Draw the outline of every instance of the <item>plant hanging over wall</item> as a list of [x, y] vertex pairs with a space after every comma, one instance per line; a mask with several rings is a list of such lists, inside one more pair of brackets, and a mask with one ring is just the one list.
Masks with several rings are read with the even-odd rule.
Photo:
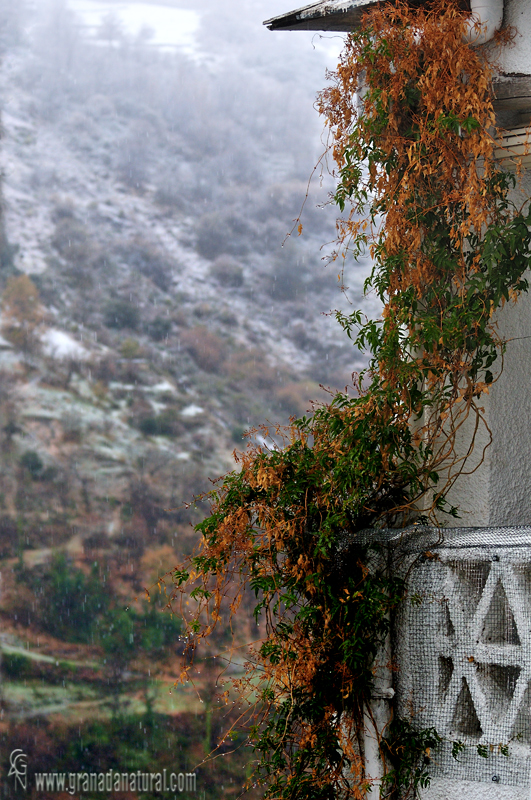
[[[366, 320], [360, 312], [336, 316], [355, 346], [371, 353], [369, 367], [357, 380], [357, 397], [340, 394], [284, 431], [284, 447], [269, 450], [252, 444], [238, 458], [241, 468], [225, 477], [212, 493], [212, 513], [198, 528], [204, 536], [199, 552], [174, 572], [175, 599], [190, 592], [197, 605], [188, 620], [192, 649], [212, 632], [224, 613], [235, 616], [247, 586], [254, 590], [263, 639], [251, 649], [245, 678], [239, 683], [242, 694], [258, 699], [249, 738], [258, 758], [255, 779], [264, 782], [268, 799], [362, 798], [371, 781], [365, 770], [362, 731], [374, 678], [374, 659], [388, 631], [390, 613], [404, 595], [403, 583], [387, 574], [373, 554], [377, 547], [361, 530], [405, 526], [417, 520], [436, 522], [438, 513], [458, 514], [446, 497], [455, 479], [468, 468], [478, 425], [486, 425], [480, 400], [495, 379], [494, 364], [504, 346], [495, 333], [494, 312], [528, 287], [524, 275], [529, 257], [531, 214], [510, 204], [509, 193], [516, 180], [493, 160], [491, 72], [480, 53], [465, 42], [466, 17], [454, 4], [437, 2], [430, 9], [412, 10], [405, 6], [379, 8], [366, 15], [361, 31], [349, 36], [331, 86], [320, 94], [319, 104], [331, 131], [339, 178], [335, 200], [344, 216], [338, 223], [338, 258], [352, 258], [370, 249], [374, 266], [365, 290], [376, 292], [384, 308], [379, 320]], [[387, 796], [425, 780], [419, 756], [437, 741], [436, 731], [416, 735], [405, 722], [395, 721], [381, 748], [387, 776], [380, 791]], [[357, 113], [355, 92], [363, 85], [362, 113]], [[410, 744], [406, 760], [400, 758], [407, 730]]]

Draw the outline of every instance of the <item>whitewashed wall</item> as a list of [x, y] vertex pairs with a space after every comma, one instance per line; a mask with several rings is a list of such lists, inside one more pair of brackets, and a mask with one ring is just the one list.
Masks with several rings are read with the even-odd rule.
[[501, 51], [493, 44], [487, 45], [489, 51], [498, 62], [500, 71], [507, 74], [511, 73], [531, 75], [531, 3], [527, 0], [504, 0], [504, 12], [503, 27], [512, 26], [516, 34], [512, 44], [504, 47]]
[[[493, 437], [492, 445], [486, 450], [483, 464], [473, 475], [461, 477], [450, 496], [451, 501], [461, 509], [461, 519], [456, 522], [442, 515], [441, 524], [468, 526], [507, 525], [531, 525], [531, 293], [521, 297], [516, 305], [509, 304], [498, 313], [499, 333], [507, 342], [503, 373], [491, 389], [490, 396], [481, 399]], [[514, 26], [515, 34], [514, 42], [500, 48], [490, 44], [485, 46], [493, 58], [497, 60], [501, 73], [531, 74], [531, 0], [504, 0], [504, 25]], [[529, 170], [524, 175], [519, 192], [514, 194], [515, 203], [521, 204], [531, 196], [531, 174]], [[488, 432], [484, 429], [479, 432], [476, 451], [468, 466], [469, 470], [476, 466], [479, 455], [489, 440]], [[468, 447], [469, 438], [464, 430], [462, 448]]]

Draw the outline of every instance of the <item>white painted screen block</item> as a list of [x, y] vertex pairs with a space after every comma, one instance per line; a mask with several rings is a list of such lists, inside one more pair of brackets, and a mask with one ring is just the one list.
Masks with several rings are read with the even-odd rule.
[[[434, 727], [446, 741], [431, 754], [429, 766], [433, 784], [421, 796], [427, 800], [463, 800], [477, 798], [488, 800], [529, 800], [531, 767], [530, 693], [531, 689], [531, 527], [518, 528], [448, 529], [441, 531], [420, 529], [394, 540], [392, 547], [395, 570], [407, 577], [409, 595], [395, 623], [395, 644], [397, 711], [420, 729]], [[452, 743], [460, 740], [466, 747], [457, 760], [452, 755]], [[477, 755], [477, 745], [487, 745], [488, 759]], [[498, 744], [509, 746], [509, 757], [500, 753]]]
[[501, 786], [495, 783], [490, 785], [483, 783], [476, 783], [469, 781], [457, 781], [449, 779], [440, 779], [434, 778], [429, 789], [420, 791], [418, 797], [422, 800], [529, 800], [529, 793], [527, 788], [512, 786]]

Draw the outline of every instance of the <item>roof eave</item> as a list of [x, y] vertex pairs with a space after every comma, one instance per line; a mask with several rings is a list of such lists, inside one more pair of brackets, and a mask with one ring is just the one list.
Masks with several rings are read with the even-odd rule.
[[272, 30], [305, 30], [338, 31], [349, 32], [360, 25], [363, 12], [374, 6], [378, 5], [378, 0], [320, 0], [309, 5], [270, 19], [262, 23]]

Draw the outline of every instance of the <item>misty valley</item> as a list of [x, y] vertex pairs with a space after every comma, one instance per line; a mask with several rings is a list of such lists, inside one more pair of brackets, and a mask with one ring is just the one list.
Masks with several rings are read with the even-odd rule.
[[[184, 643], [179, 615], [169, 613], [164, 577], [197, 543], [194, 526], [206, 512], [212, 481], [234, 467], [233, 451], [246, 448], [245, 432], [274, 447], [274, 426], [311, 412], [311, 402], [327, 401], [326, 387], [343, 388], [362, 362], [328, 312], [361, 302], [363, 271], [338, 277], [337, 265], [325, 265], [336, 235], [326, 158], [307, 182], [326, 147], [313, 97], [342, 42], [273, 36], [260, 22], [285, 7], [279, 2], [153, 2], [152, 25], [142, 22], [149, 3], [80, 1], [0, 2], [3, 198], [0, 263], [0, 495], [1, 797], [18, 796], [11, 754], [21, 750], [27, 757], [28, 797], [55, 797], [60, 789], [35, 784], [36, 773], [175, 773], [175, 792], [210, 798], [239, 797], [253, 756], [243, 732], [226, 740], [213, 759], [204, 761], [242, 712], [229, 681], [240, 672], [246, 654], [231, 647], [231, 630], [220, 627], [215, 645], [195, 658], [192, 685], [177, 685]], [[118, 797], [159, 796], [158, 787], [127, 783], [112, 791]], [[258, 638], [255, 620], [243, 618], [235, 642]], [[88, 782], [75, 790], [88, 798], [102, 793]], [[197, 773], [197, 788], [187, 784], [177, 776]], [[295, 226], [302, 208], [302, 237]]]

